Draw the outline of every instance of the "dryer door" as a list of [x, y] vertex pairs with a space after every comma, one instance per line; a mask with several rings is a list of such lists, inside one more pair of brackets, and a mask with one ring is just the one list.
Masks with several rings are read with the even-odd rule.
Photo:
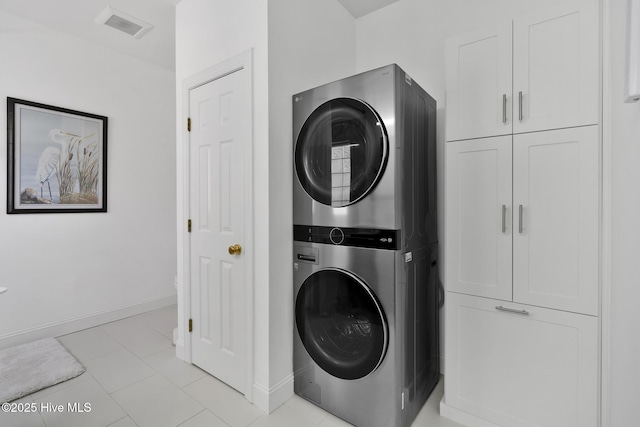
[[351, 98], [336, 98], [321, 105], [311, 114], [304, 124], [297, 138], [295, 152], [295, 165], [298, 178], [305, 191], [315, 200], [323, 204], [336, 207], [346, 206], [354, 203], [366, 196], [374, 187], [382, 175], [387, 162], [388, 148], [388, 139], [381, 118], [367, 103]]
[[377, 369], [385, 355], [388, 342], [388, 326], [382, 307], [369, 287], [360, 279], [352, 273], [338, 269], [324, 269], [313, 274], [304, 281], [297, 295], [295, 311], [297, 328], [301, 340], [310, 356], [320, 367], [333, 376], [349, 380], [359, 379], [366, 376]]

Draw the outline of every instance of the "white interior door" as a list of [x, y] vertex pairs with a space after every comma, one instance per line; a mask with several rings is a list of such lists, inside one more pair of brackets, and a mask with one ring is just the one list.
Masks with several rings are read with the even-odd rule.
[[245, 247], [245, 210], [252, 208], [246, 205], [247, 148], [251, 137], [251, 93], [245, 82], [244, 68], [191, 90], [189, 96], [189, 112], [191, 120], [190, 147], [190, 217], [192, 226], [190, 236], [190, 271], [191, 309], [193, 324], [191, 339], [192, 362], [244, 394], [246, 345], [245, 278], [246, 269], [245, 254], [250, 248]]

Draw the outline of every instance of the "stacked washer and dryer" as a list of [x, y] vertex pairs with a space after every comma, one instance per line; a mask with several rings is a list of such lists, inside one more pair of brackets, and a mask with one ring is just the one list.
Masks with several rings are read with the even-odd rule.
[[436, 200], [436, 102], [397, 65], [390, 65], [293, 95], [294, 156], [296, 176], [293, 189], [295, 330], [294, 335], [294, 392], [348, 422], [361, 427], [409, 426], [439, 379], [438, 317], [439, 303], [437, 264]]

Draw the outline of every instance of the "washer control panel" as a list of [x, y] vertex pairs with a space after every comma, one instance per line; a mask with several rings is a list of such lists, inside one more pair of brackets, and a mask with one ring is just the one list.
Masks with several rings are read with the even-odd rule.
[[318, 226], [294, 225], [294, 241], [320, 243], [344, 246], [350, 246], [380, 249], [397, 250], [399, 247], [399, 230], [390, 230], [355, 228], [346, 228]]

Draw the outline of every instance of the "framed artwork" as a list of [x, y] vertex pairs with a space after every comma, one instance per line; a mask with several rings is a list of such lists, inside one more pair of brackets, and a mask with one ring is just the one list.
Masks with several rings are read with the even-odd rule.
[[32, 213], [58, 213], [107, 212], [107, 117], [37, 103], [13, 98], [7, 98], [7, 143], [8, 151], [7, 214]]

